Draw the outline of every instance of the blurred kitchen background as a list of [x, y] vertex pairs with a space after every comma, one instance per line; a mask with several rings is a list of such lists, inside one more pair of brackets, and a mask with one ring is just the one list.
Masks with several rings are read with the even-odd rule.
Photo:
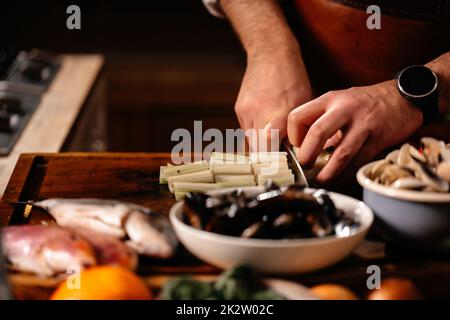
[[[222, 129], [238, 127], [233, 108], [245, 66], [245, 54], [227, 21], [210, 16], [200, 0], [174, 1], [127, 1], [37, 1], [33, 2], [16, 1], [7, 4], [1, 3], [0, 26], [2, 43], [13, 44], [20, 50], [42, 49], [57, 53], [99, 53], [105, 56], [105, 65], [100, 75], [105, 112], [96, 114], [104, 118], [105, 132], [98, 149], [105, 148], [109, 151], [169, 151], [174, 144], [169, 139], [174, 128], [193, 128], [193, 120], [203, 120], [204, 129], [211, 127]], [[71, 3], [81, 6], [82, 31], [71, 31], [66, 28], [66, 9]], [[83, 122], [78, 129], [75, 125], [72, 131], [79, 131], [95, 125]], [[90, 148], [85, 144], [80, 149]]]

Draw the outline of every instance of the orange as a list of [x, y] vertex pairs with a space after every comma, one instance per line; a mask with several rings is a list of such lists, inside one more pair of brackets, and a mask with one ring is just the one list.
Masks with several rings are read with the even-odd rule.
[[310, 289], [312, 293], [322, 300], [358, 300], [358, 298], [352, 291], [345, 287], [340, 285], [334, 284], [322, 284], [314, 287]]
[[65, 281], [59, 285], [51, 297], [52, 300], [148, 300], [152, 298], [151, 292], [144, 282], [134, 273], [124, 268], [113, 266], [99, 266], [82, 271], [78, 274], [72, 275]]
[[419, 300], [424, 298], [421, 293], [414, 284], [414, 283], [409, 280], [400, 278], [389, 278], [381, 281], [381, 288], [379, 289], [372, 290], [368, 298], [370, 300]]

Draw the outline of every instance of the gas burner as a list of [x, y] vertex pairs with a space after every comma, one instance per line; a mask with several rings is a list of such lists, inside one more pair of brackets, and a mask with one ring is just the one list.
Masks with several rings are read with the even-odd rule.
[[0, 70], [4, 70], [0, 83], [0, 156], [7, 156], [11, 151], [20, 135], [26, 126], [29, 120], [39, 104], [42, 94], [47, 90], [54, 78], [60, 66], [59, 58], [43, 51], [35, 50], [28, 52], [23, 51], [12, 56], [13, 50], [1, 50], [4, 54], [0, 56]]

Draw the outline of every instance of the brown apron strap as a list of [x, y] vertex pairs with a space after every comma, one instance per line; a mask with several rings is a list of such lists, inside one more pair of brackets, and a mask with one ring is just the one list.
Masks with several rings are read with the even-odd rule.
[[394, 1], [384, 0], [331, 0], [344, 5], [363, 10], [366, 10], [369, 5], [379, 5], [382, 14], [399, 17], [412, 19], [427, 20], [437, 20], [450, 17], [450, 1], [446, 0], [398, 0]]

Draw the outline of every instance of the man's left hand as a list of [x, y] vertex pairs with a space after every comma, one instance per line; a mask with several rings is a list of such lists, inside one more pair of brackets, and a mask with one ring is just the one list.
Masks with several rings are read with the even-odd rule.
[[392, 80], [370, 86], [362, 87], [354, 87], [349, 89], [329, 92], [293, 110], [288, 117], [288, 138], [294, 146], [300, 147], [298, 154], [299, 162], [306, 167], [311, 167], [326, 144], [329, 145], [331, 141], [336, 148], [330, 160], [316, 178], [319, 183], [329, 183], [335, 178], [349, 165], [358, 167], [370, 161], [385, 149], [401, 142], [410, 136], [421, 126], [423, 119], [421, 111], [412, 105], [399, 94], [396, 85], [396, 81]]

